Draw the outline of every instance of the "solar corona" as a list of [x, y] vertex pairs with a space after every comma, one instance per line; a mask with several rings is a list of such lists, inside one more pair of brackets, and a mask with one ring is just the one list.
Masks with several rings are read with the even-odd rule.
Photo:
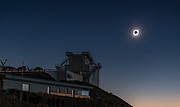
[[133, 36], [136, 37], [139, 35], [139, 30], [135, 29], [134, 31], [133, 29]]

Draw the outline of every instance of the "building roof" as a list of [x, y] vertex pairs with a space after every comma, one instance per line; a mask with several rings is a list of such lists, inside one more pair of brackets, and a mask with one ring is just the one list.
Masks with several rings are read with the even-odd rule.
[[45, 72], [26, 72], [28, 71], [24, 72], [23, 71], [21, 72], [16, 72], [12, 71], [14, 72], [1, 72], [1, 73], [13, 75], [26, 77], [35, 78], [43, 79], [47, 80], [51, 80], [55, 81], [55, 80], [52, 76]]

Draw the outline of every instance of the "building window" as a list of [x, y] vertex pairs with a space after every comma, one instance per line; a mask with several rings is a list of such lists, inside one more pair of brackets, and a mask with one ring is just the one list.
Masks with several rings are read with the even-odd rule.
[[29, 84], [22, 84], [22, 91], [30, 91], [30, 87]]
[[89, 91], [82, 91], [82, 95], [89, 96]]
[[64, 89], [64, 93], [67, 94], [68, 94], [68, 89]]
[[89, 91], [78, 91], [78, 95], [90, 96], [89, 95]]
[[78, 91], [77, 95], [78, 93], [78, 95], [82, 95], [82, 91]]
[[57, 88], [57, 93], [60, 93], [60, 88]]
[[51, 90], [51, 87], [48, 86], [47, 89], [47, 94], [50, 94]]
[[75, 89], [72, 89], [72, 97], [75, 97]]

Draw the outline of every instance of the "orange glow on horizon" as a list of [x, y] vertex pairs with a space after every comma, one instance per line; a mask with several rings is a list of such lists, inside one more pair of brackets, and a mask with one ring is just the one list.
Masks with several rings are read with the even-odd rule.
[[146, 99], [146, 98], [145, 96], [143, 100], [143, 98], [136, 100], [134, 105], [132, 106], [135, 107], [180, 107], [180, 96], [178, 97], [171, 98], [173, 97], [169, 98], [168, 99], [168, 95], [167, 97], [157, 98], [152, 98]]

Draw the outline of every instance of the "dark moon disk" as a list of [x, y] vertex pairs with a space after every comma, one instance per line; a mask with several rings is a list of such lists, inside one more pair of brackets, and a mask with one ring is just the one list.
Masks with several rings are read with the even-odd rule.
[[138, 36], [139, 34], [139, 30], [133, 30], [133, 36]]

